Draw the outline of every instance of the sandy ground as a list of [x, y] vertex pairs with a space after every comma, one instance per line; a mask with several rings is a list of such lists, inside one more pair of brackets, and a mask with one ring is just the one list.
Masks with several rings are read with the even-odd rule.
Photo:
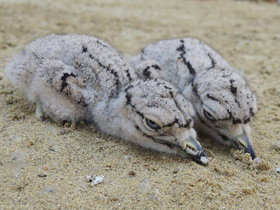
[[[280, 174], [275, 171], [280, 165], [280, 8], [276, 3], [256, 3], [245, 1], [228, 1], [146, 0], [118, 0], [96, 1], [90, 0], [30, 1], [0, 0], [0, 170], [0, 209], [186, 209], [280, 209]], [[60, 126], [48, 120], [41, 122], [34, 117], [34, 106], [29, 106], [19, 91], [10, 85], [3, 75], [3, 70], [9, 56], [14, 54], [34, 38], [51, 33], [71, 33], [81, 33], [97, 36], [110, 43], [122, 53], [128, 56], [135, 54], [148, 43], [165, 38], [190, 37], [199, 38], [217, 50], [234, 66], [244, 72], [258, 98], [259, 111], [252, 125], [254, 143], [257, 156], [263, 160], [259, 165], [253, 163], [247, 155], [242, 154], [231, 148], [223, 146], [205, 137], [199, 137], [210, 160], [210, 164], [206, 167], [199, 165], [192, 161], [146, 150], [101, 134], [92, 126], [82, 125], [70, 128]], [[85, 178], [89, 175], [104, 175], [103, 183], [93, 186]]]

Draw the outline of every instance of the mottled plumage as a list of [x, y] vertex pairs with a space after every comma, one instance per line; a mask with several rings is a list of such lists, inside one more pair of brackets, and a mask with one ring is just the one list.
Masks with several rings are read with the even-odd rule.
[[130, 59], [130, 62], [135, 69], [138, 76], [143, 79], [152, 78], [158, 78], [163, 79], [173, 84], [187, 99], [191, 101], [196, 113], [195, 120], [195, 129], [208, 133], [218, 140], [226, 144], [234, 144], [237, 148], [242, 149], [251, 154], [252, 158], [255, 158], [255, 153], [251, 142], [248, 137], [250, 133], [250, 127], [248, 123], [257, 111], [256, 98], [250, 89], [241, 72], [232, 67], [216, 52], [208, 46], [198, 40], [190, 38], [165, 40], [147, 46], [136, 56]]
[[191, 104], [170, 84], [165, 81], [157, 80], [137, 80], [136, 76], [127, 62], [110, 46], [101, 40], [94, 37], [74, 34], [70, 35], [52, 35], [35, 40], [28, 45], [6, 65], [5, 71], [12, 82], [22, 90], [30, 101], [37, 104], [36, 115], [41, 118], [42, 112], [56, 121], [66, 120], [74, 122], [82, 120], [95, 123], [100, 130], [113, 136], [133, 142], [144, 147], [164, 152], [192, 157], [197, 161], [207, 164], [208, 161], [199, 143], [195, 139], [197, 134], [192, 127], [194, 112]]

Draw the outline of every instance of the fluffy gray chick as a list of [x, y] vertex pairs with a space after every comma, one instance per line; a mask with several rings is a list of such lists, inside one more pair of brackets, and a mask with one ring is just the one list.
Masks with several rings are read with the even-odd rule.
[[178, 154], [190, 157], [206, 165], [208, 161], [196, 137], [196, 133], [193, 128], [193, 121], [194, 111], [191, 104], [169, 83], [159, 80], [136, 80], [136, 76], [129, 65], [113, 48], [103, 41], [94, 37], [73, 34], [71, 35], [51, 35], [35, 40], [28, 45], [17, 55], [12, 58], [5, 68], [6, 75], [11, 79], [12, 83], [18, 86], [26, 95], [30, 101], [37, 104], [36, 115], [40, 119], [44, 113], [56, 121], [70, 121], [74, 122], [82, 120], [95, 123], [100, 130], [113, 136], [135, 143], [144, 147], [172, 154]]
[[239, 149], [244, 149], [246, 153], [250, 153], [253, 159], [256, 157], [252, 142], [249, 138], [250, 131], [250, 127], [248, 123], [255, 114], [257, 110], [256, 98], [250, 89], [241, 72], [233, 68], [216, 52], [208, 46], [198, 40], [190, 38], [165, 40], [147, 46], [136, 56], [131, 58], [130, 62], [136, 70], [136, 72], [140, 78], [161, 78], [175, 85], [186, 98], [191, 101], [196, 113], [195, 118], [195, 129], [208, 133], [216, 139], [226, 144], [231, 144], [235, 146]]

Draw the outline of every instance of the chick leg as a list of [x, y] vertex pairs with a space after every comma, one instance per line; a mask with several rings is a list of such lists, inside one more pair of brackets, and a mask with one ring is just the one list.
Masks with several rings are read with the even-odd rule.
[[36, 108], [35, 115], [38, 120], [43, 120], [44, 115], [43, 112], [42, 104], [41, 104], [40, 100], [37, 100], [36, 104]]
[[66, 121], [75, 122], [82, 120], [84, 120], [85, 114], [87, 110], [87, 105], [84, 98], [83, 93], [83, 88], [78, 81], [82, 80], [77, 75], [76, 71], [74, 67], [70, 66], [59, 60], [44, 60], [39, 69], [34, 79], [32, 86], [34, 93], [38, 98], [36, 101], [37, 105], [36, 112], [36, 117], [40, 119], [42, 118], [42, 113], [44, 113], [56, 122]]

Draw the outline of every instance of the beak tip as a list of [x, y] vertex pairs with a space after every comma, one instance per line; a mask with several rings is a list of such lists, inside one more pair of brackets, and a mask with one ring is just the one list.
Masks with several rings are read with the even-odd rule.
[[247, 153], [251, 155], [253, 161], [256, 157], [256, 156], [255, 152], [253, 148], [245, 148], [245, 153]]
[[195, 161], [199, 163], [204, 165], [208, 165], [209, 161], [207, 157], [204, 152], [205, 151], [201, 151], [200, 154], [195, 157]]
[[256, 154], [254, 150], [253, 145], [247, 135], [245, 131], [244, 131], [241, 135], [236, 138], [235, 140], [237, 140], [236, 143], [237, 148], [241, 150], [241, 148], [242, 150], [243, 148], [245, 153], [249, 153], [251, 156], [253, 161], [256, 157]]
[[201, 164], [202, 162], [204, 165], [208, 165], [209, 160], [208, 160], [206, 156], [204, 156], [200, 157]]

